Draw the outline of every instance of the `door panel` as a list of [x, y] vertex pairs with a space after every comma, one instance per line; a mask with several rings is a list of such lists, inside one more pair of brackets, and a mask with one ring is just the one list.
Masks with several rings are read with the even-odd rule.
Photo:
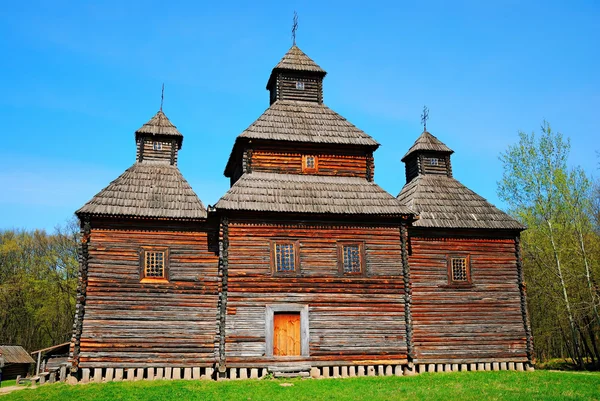
[[273, 356], [297, 356], [301, 355], [300, 317], [300, 313], [274, 313], [273, 330]]

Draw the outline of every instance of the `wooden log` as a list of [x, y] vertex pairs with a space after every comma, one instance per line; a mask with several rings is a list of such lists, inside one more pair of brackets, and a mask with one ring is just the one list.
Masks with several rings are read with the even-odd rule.
[[133, 368], [129, 368], [126, 370], [126, 374], [125, 381], [133, 381], [135, 377], [135, 369]]
[[180, 380], [181, 378], [181, 368], [177, 367], [176, 367], [172, 369], [172, 371], [173, 377], [172, 375], [173, 380]]
[[517, 364], [516, 362], [516, 370], [519, 371], [524, 371], [524, 367], [522, 362], [518, 362]]
[[115, 381], [122, 381], [123, 379], [123, 374], [124, 372], [122, 368], [116, 368], [115, 373]]
[[329, 378], [330, 376], [330, 367], [326, 366], [322, 367], [322, 376], [325, 378]]
[[110, 382], [114, 380], [114, 368], [106, 368], [105, 373], [105, 380], [106, 382]]
[[136, 371], [136, 376], [134, 380], [136, 381], [143, 380], [144, 378], [144, 368], [137, 368]]
[[235, 367], [233, 367], [229, 369], [230, 375], [229, 373], [229, 378], [233, 380], [238, 379], [237, 370]]
[[356, 366], [350, 366], [348, 367], [349, 369], [349, 377], [356, 377]]
[[171, 380], [173, 377], [173, 368], [171, 367], [166, 367], [165, 369], [165, 373], [164, 378], [167, 380]]
[[164, 368], [160, 367], [158, 368], [156, 368], [155, 375], [155, 380], [160, 380], [164, 379]]
[[339, 378], [340, 376], [340, 370], [339, 366], [334, 366], [333, 369], [333, 377], [335, 378]]
[[396, 365], [394, 368], [395, 377], [396, 376], [402, 376], [403, 374], [403, 370], [402, 365]]
[[357, 369], [357, 376], [360, 377], [365, 376], [365, 367], [363, 366], [358, 366]]
[[256, 368], [252, 368], [250, 371], [250, 378], [253, 379], [258, 379], [258, 369]]
[[508, 370], [507, 362], [501, 362], [500, 365], [500, 370]]
[[82, 370], [82, 383], [88, 383], [90, 379], [90, 370], [89, 368], [85, 368], [83, 369]]
[[240, 379], [248, 379], [248, 370], [245, 368], [240, 368]]
[[64, 365], [63, 364], [60, 368], [60, 381], [63, 382], [66, 380], [67, 374], [67, 367]]
[[435, 366], [435, 364], [428, 364], [428, 366], [427, 371], [430, 372], [434, 372], [436, 371]]
[[496, 371], [499, 370], [500, 370], [500, 364], [497, 362], [493, 362], [492, 365], [492, 370]]
[[49, 383], [55, 383], [56, 381], [56, 371], [54, 371], [50, 373], [49, 378]]
[[310, 372], [310, 377], [316, 379], [320, 378], [321, 374], [320, 373], [320, 369], [317, 367], [311, 367]]
[[192, 378], [192, 369], [190, 368], [184, 368], [184, 379], [187, 380], [191, 380]]
[[478, 363], [477, 366], [477, 370], [480, 371], [484, 371], [485, 369], [485, 364], [483, 363]]
[[374, 376], [376, 375], [376, 371], [374, 366], [367, 366], [367, 376]]
[[391, 365], [387, 365], [385, 368], [385, 375], [388, 376], [392, 376], [393, 374], [393, 366]]
[[208, 367], [205, 369], [205, 373], [204, 378], [208, 380], [212, 380], [212, 377], [214, 369], [210, 367]]
[[341, 369], [341, 377], [346, 378], [347, 378], [349, 374], [348, 371], [348, 366], [342, 366]]
[[199, 380], [201, 375], [200, 372], [200, 367], [196, 367], [192, 368], [192, 378], [195, 380]]
[[94, 382], [98, 383], [102, 382], [102, 377], [103, 369], [101, 368], [94, 368], [93, 377]]

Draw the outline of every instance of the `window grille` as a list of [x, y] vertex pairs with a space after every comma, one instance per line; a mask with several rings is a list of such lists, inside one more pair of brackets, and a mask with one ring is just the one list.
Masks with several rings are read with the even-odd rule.
[[437, 166], [438, 164], [438, 158], [431, 158], [430, 161], [430, 165], [433, 166]]
[[156, 150], [162, 150], [162, 142], [156, 142], [156, 140], [153, 144], [153, 149]]
[[303, 172], [309, 173], [313, 173], [318, 171], [318, 159], [316, 155], [304, 155], [302, 158], [302, 168]]
[[145, 251], [144, 258], [144, 277], [149, 278], [165, 278], [165, 251]]
[[451, 258], [451, 267], [452, 281], [457, 282], [468, 282], [468, 271], [467, 258], [462, 257], [458, 258]]
[[310, 169], [314, 169], [315, 167], [315, 160], [314, 156], [307, 156], [306, 159], [306, 168]]
[[346, 274], [354, 274], [362, 272], [360, 252], [360, 246], [357, 244], [353, 245], [345, 245], [342, 247], [343, 267], [343, 272]]
[[296, 83], [296, 89], [300, 90], [304, 90], [305, 88], [304, 82], [298, 81]]
[[275, 268], [276, 272], [284, 273], [293, 272], [296, 270], [295, 261], [295, 249], [293, 243], [275, 243]]

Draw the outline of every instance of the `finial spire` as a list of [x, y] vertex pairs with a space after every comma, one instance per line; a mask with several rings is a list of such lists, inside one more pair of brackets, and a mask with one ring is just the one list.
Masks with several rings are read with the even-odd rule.
[[164, 94], [164, 82], [162, 85], [161, 97], [160, 110], [161, 111], [163, 110]]
[[424, 128], [424, 132], [428, 130], [426, 128], [427, 121], [429, 118], [429, 112], [427, 106], [424, 105], [423, 109], [423, 113], [421, 115], [421, 123], [422, 123]]
[[296, 45], [296, 34], [298, 27], [298, 16], [296, 11], [294, 11], [293, 24], [292, 29], [292, 33], [293, 45]]

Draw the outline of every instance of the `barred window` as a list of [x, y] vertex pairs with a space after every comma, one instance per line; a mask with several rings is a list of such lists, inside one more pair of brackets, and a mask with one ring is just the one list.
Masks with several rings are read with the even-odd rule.
[[471, 284], [470, 265], [469, 255], [461, 256], [463, 255], [450, 255], [448, 261], [448, 266], [449, 284]]
[[360, 275], [364, 273], [363, 252], [363, 244], [359, 242], [355, 243], [341, 242], [343, 243], [338, 243], [338, 262], [340, 275]]
[[296, 83], [296, 89], [300, 90], [304, 90], [305, 87], [304, 82], [298, 81]]
[[165, 278], [165, 251], [145, 251], [144, 277], [149, 278]]
[[343, 258], [343, 267], [344, 273], [361, 273], [361, 266], [360, 249], [358, 244], [356, 245], [344, 245], [342, 250]]
[[293, 243], [277, 242], [274, 244], [275, 268], [275, 272], [282, 273], [288, 273], [296, 271], [296, 259], [295, 244]]
[[430, 165], [433, 166], [437, 166], [438, 164], [438, 158], [431, 158], [430, 161]]
[[162, 150], [162, 142], [158, 142], [157, 141], [153, 142], [153, 150]]
[[313, 155], [307, 155], [303, 156], [303, 163], [302, 168], [303, 172], [317, 172], [318, 168], [318, 161], [317, 156]]

